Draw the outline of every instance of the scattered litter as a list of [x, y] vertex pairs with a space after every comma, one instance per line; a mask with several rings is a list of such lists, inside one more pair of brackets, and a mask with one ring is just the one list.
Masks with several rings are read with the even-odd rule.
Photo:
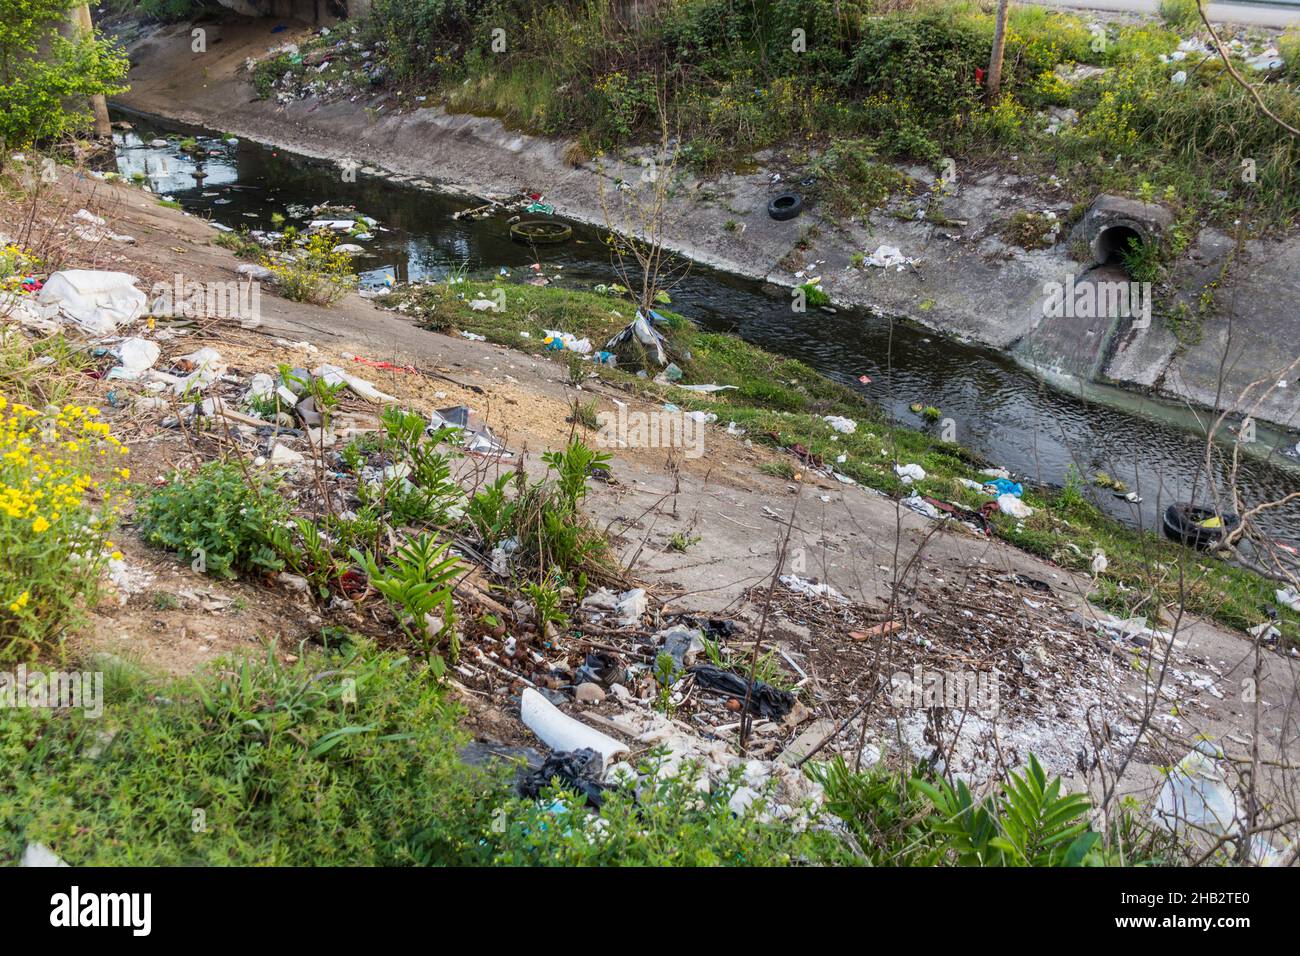
[[585, 338], [579, 339], [568, 333], [557, 330], [544, 330], [545, 337], [542, 342], [547, 350], [566, 350], [585, 355], [590, 353], [593, 347], [589, 340]]
[[344, 383], [354, 392], [363, 398], [379, 403], [392, 403], [398, 401], [395, 397], [381, 391], [374, 386], [371, 382], [349, 374], [340, 368], [330, 364], [322, 364], [312, 371], [313, 375], [324, 380], [326, 384], [333, 386]]
[[237, 273], [251, 280], [260, 281], [270, 280], [272, 277], [272, 272], [267, 267], [253, 263], [242, 263], [236, 269]]
[[894, 471], [904, 485], [909, 485], [916, 481], [922, 481], [928, 476], [923, 467], [915, 463], [900, 465], [894, 465]]
[[19, 864], [20, 867], [46, 867], [51, 868], [70, 866], [58, 857], [50, 848], [40, 843], [28, 843], [25, 848]]
[[548, 756], [541, 767], [526, 774], [519, 782], [518, 789], [521, 796], [535, 799], [541, 796], [542, 792], [556, 782], [560, 788], [576, 792], [584, 796], [588, 807], [598, 810], [603, 801], [604, 793], [610, 787], [600, 781], [605, 772], [604, 759], [600, 753], [588, 747], [574, 751], [557, 751]]
[[1293, 587], [1288, 587], [1284, 589], [1276, 589], [1275, 593], [1276, 599], [1279, 603], [1295, 611], [1300, 612], [1300, 591]]
[[830, 415], [822, 417], [835, 431], [844, 434], [852, 434], [856, 432], [857, 424], [854, 420], [838, 416]]
[[847, 633], [851, 640], [860, 642], [874, 638], [889, 636], [901, 629], [902, 624], [896, 620], [885, 621], [862, 630], [852, 630]]
[[607, 611], [618, 614], [620, 627], [639, 627], [648, 602], [645, 590], [641, 588], [636, 588], [617, 594], [604, 587], [583, 599], [581, 607], [588, 610]]
[[177, 365], [184, 370], [189, 370], [189, 374], [178, 380], [171, 386], [177, 395], [187, 395], [203, 391], [226, 372], [227, 366], [219, 352], [212, 347], [203, 347], [176, 360]]
[[901, 250], [896, 247], [885, 245], [880, 245], [875, 252], [865, 258], [864, 262], [868, 265], [883, 268], [895, 267], [897, 271], [903, 271], [906, 266], [914, 264], [915, 260], [902, 254]]
[[985, 483], [985, 488], [992, 487], [994, 495], [999, 496], [1009, 494], [1019, 498], [1023, 496], [1023, 486], [1019, 483], [1013, 481], [1008, 478], [1000, 477]]
[[698, 629], [687, 627], [681, 624], [677, 624], [655, 635], [655, 639], [660, 642], [662, 652], [668, 653], [674, 660], [678, 670], [684, 669], [692, 664], [695, 656], [704, 649], [703, 632]]
[[925, 498], [914, 493], [909, 496], [900, 500], [901, 505], [928, 518], [937, 519], [941, 517], [941, 513], [937, 507]]
[[780, 575], [779, 581], [791, 590], [807, 596], [820, 598], [824, 597], [839, 603], [848, 603], [848, 599], [831, 585], [817, 582], [816, 579], [805, 579], [793, 574]]
[[[139, 338], [133, 337], [122, 341], [115, 350], [120, 364], [110, 371], [109, 377], [136, 377], [140, 373], [153, 367], [162, 353], [160, 347], [154, 342]], [[112, 375], [120, 370], [130, 374]]]
[[750, 712], [767, 719], [779, 719], [789, 713], [795, 702], [794, 695], [760, 680], [755, 680], [750, 691], [748, 681], [737, 673], [723, 669], [711, 664], [702, 664], [690, 668], [688, 672], [701, 687], [718, 692], [743, 702], [748, 691], [750, 698]]
[[1024, 519], [1033, 515], [1034, 509], [1027, 505], [1013, 494], [1003, 494], [997, 497], [997, 504], [1000, 511], [1018, 519]]
[[606, 687], [623, 682], [627, 674], [626, 666], [618, 655], [603, 651], [592, 651], [587, 654], [582, 665], [575, 671], [574, 680], [579, 686], [588, 683]]
[[[1240, 832], [1244, 818], [1233, 791], [1227, 782], [1222, 763], [1224, 755], [1217, 745], [1202, 739], [1170, 772], [1158, 797], [1151, 817], [1173, 833], [1189, 833], [1212, 838], [1235, 835]], [[1272, 844], [1264, 834], [1247, 838], [1247, 854], [1254, 864], [1267, 866], [1280, 865], [1285, 855]]]
[[613, 351], [622, 345], [634, 339], [651, 351], [656, 364], [662, 366], [667, 365], [667, 340], [653, 325], [651, 320], [645, 317], [641, 310], [637, 310], [635, 319], [606, 343], [606, 350]]
[[738, 389], [738, 386], [730, 385], [705, 384], [689, 385], [682, 385], [678, 384], [677, 387], [688, 391], [699, 393], [708, 394], [730, 389]]

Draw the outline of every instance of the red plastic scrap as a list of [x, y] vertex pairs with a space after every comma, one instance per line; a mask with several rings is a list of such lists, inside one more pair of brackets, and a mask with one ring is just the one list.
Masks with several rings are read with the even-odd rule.
[[404, 366], [398, 365], [385, 361], [379, 361], [367, 359], [359, 356], [353, 355], [352, 360], [372, 368], [410, 373], [416, 373], [417, 369], [412, 366]]

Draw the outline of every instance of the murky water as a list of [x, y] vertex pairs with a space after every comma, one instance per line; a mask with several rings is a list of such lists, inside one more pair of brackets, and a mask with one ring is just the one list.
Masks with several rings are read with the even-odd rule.
[[[800, 359], [865, 394], [904, 424], [922, 428], [925, 423], [908, 409], [913, 402], [936, 406], [955, 423], [957, 440], [1030, 481], [1061, 486], [1071, 465], [1087, 476], [1100, 469], [1123, 480], [1144, 499], [1136, 505], [1098, 489], [1092, 490], [1104, 510], [1132, 525], [1159, 528], [1158, 516], [1170, 502], [1203, 498], [1206, 485], [1205, 443], [1196, 413], [1117, 390], [1090, 386], [1077, 394], [1049, 387], [1007, 358], [991, 351], [956, 344], [924, 330], [859, 312], [792, 314], [788, 292], [696, 267], [673, 292], [673, 308], [709, 329], [733, 332], [765, 348]], [[356, 261], [366, 284], [440, 277], [465, 267], [472, 274], [524, 267], [534, 261], [534, 251], [510, 240], [503, 220], [455, 221], [451, 214], [476, 203], [357, 174], [355, 183], [344, 183], [339, 168], [250, 142], [222, 143], [205, 131], [124, 113], [136, 128], [116, 135], [118, 169], [124, 175], [141, 174], [155, 192], [172, 197], [188, 211], [233, 228], [275, 230], [298, 207], [330, 202], [352, 205], [381, 224]], [[1294, 445], [1297, 437], [1273, 435], [1259, 429], [1258, 451], [1243, 464], [1238, 484], [1248, 505], [1300, 488], [1300, 463], [1285, 458], [1277, 447]], [[617, 280], [596, 230], [575, 225], [573, 241], [536, 250], [549, 271], [561, 265], [565, 285], [583, 288]], [[202, 163], [203, 180], [191, 176], [200, 165], [181, 153], [175, 141], [159, 148], [147, 144], [171, 131], [198, 136], [211, 153]], [[1300, 543], [1299, 504], [1267, 517], [1265, 529], [1279, 538]], [[1221, 480], [1223, 463], [1213, 465]]]

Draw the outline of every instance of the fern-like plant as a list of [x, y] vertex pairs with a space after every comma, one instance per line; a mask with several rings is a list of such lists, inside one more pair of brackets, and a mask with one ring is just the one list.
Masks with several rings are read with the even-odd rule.
[[948, 837], [948, 848], [959, 865], [1053, 867], [1082, 865], [1101, 835], [1091, 829], [1087, 817], [1090, 806], [1087, 794], [1073, 793], [1062, 794], [1060, 777], [1049, 780], [1037, 759], [1031, 753], [1026, 771], [1011, 774], [1000, 795], [976, 802], [964, 781], [932, 783], [914, 778], [910, 784], [930, 800], [939, 818], [930, 828]]
[[[455, 609], [452, 597], [455, 580], [461, 571], [459, 556], [447, 557], [448, 543], [439, 544], [433, 535], [424, 535], [405, 545], [390, 557], [382, 570], [373, 555], [352, 549], [352, 559], [365, 568], [371, 583], [386, 599], [407, 634], [430, 650], [447, 640], [452, 661], [459, 657], [459, 645], [454, 628]], [[428, 633], [428, 616], [438, 611], [442, 619], [442, 627], [435, 636]]]

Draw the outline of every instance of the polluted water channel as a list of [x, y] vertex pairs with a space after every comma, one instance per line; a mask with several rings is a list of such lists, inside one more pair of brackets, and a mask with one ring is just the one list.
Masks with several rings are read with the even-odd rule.
[[[1207, 493], [1205, 428], [1211, 414], [1096, 385], [1067, 389], [1048, 385], [1000, 353], [951, 341], [934, 332], [860, 310], [792, 312], [788, 290], [695, 266], [672, 291], [672, 308], [707, 330], [733, 333], [772, 352], [799, 359], [878, 404], [898, 423], [920, 429], [937, 427], [913, 409], [934, 406], [955, 426], [955, 440], [1028, 482], [1060, 487], [1074, 474], [1086, 477], [1102, 471], [1125, 482], [1130, 498], [1088, 484], [1087, 491], [1107, 513], [1131, 526], [1159, 530], [1164, 509], [1173, 502], [1204, 500]], [[352, 183], [343, 181], [338, 166], [207, 130], [131, 113], [117, 114], [133, 128], [115, 132], [117, 172], [226, 229], [273, 233], [291, 225], [303, 229], [317, 216], [311, 210], [330, 204], [349, 206], [365, 219], [345, 234], [364, 288], [463, 275], [487, 278], [505, 270], [516, 275], [538, 261], [562, 286], [585, 290], [617, 279], [599, 229], [574, 223], [566, 242], [532, 245], [512, 241], [505, 215], [453, 218], [483, 201], [360, 170]], [[1237, 486], [1246, 505], [1275, 500], [1300, 488], [1295, 436], [1258, 428], [1256, 446], [1238, 464]], [[1256, 526], [1285, 545], [1300, 545], [1299, 501], [1258, 516]], [[1215, 484], [1222, 489], [1232, 468], [1231, 447], [1224, 445], [1211, 457]]]

